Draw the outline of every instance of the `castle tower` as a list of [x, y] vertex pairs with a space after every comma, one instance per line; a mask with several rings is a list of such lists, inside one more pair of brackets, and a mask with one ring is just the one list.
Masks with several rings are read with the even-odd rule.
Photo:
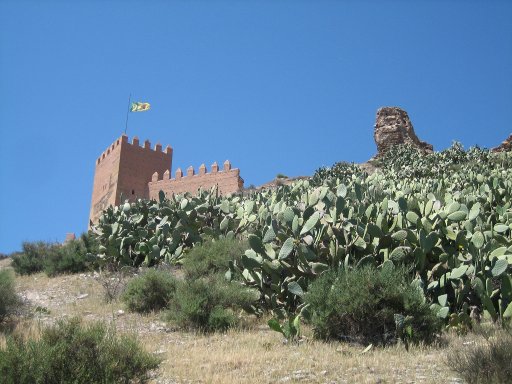
[[129, 144], [127, 135], [122, 135], [100, 155], [96, 162], [90, 214], [89, 218], [92, 222], [96, 222], [103, 210], [110, 205], [117, 205], [126, 200], [132, 201], [138, 198], [149, 199], [149, 191], [148, 184], [152, 179], [152, 175], [156, 172], [163, 174], [166, 170], [170, 170], [172, 165], [172, 149], [169, 145], [162, 152], [162, 146], [158, 143], [153, 150], [150, 143], [147, 139], [141, 148], [137, 136]]

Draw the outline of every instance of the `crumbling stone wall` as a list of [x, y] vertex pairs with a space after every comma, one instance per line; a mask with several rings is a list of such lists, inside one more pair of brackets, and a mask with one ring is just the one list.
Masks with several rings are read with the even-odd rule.
[[498, 146], [492, 149], [492, 152], [499, 152], [508, 151], [512, 151], [512, 134], [509, 134], [511, 135]]
[[407, 113], [407, 112], [397, 107], [382, 107], [377, 111], [376, 122], [374, 129], [374, 137], [378, 152], [378, 156], [382, 154], [394, 145], [408, 144], [412, 145], [425, 152], [433, 152], [433, 146], [420, 140], [415, 133], [414, 129]]

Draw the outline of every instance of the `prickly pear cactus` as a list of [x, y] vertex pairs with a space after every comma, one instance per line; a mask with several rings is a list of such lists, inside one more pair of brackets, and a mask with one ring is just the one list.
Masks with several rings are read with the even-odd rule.
[[381, 268], [391, 263], [408, 265], [412, 278], [416, 280], [439, 317], [449, 322], [469, 322], [470, 308], [478, 307], [484, 315], [494, 320], [508, 321], [512, 316], [512, 153], [494, 153], [476, 148], [464, 151], [458, 143], [441, 153], [422, 155], [409, 148], [392, 149], [379, 161], [388, 163], [370, 176], [354, 164], [339, 163], [334, 169], [319, 169], [311, 181], [303, 180], [271, 190], [253, 192], [247, 195], [220, 196], [215, 189], [200, 192], [195, 196], [184, 194], [167, 199], [161, 194], [159, 201], [138, 201], [108, 208], [92, 230], [101, 241], [100, 257], [115, 263], [137, 266], [179, 262], [194, 245], [211, 238], [234, 237], [247, 239], [249, 247], [238, 261], [232, 263], [226, 277], [243, 276], [244, 283], [259, 290], [261, 305], [278, 313], [282, 311], [292, 312], [299, 307], [310, 282], [329, 268], [354, 268], [367, 263]]

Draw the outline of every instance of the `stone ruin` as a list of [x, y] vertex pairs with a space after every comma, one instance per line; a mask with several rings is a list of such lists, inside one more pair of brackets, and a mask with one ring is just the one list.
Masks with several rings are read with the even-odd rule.
[[419, 140], [415, 132], [407, 112], [397, 107], [382, 107], [377, 111], [376, 122], [374, 130], [374, 137], [378, 152], [377, 157], [384, 153], [394, 145], [409, 144], [419, 149], [424, 152], [433, 152], [433, 146], [423, 141]]
[[508, 138], [505, 140], [498, 146], [492, 149], [492, 150], [490, 151], [495, 152], [512, 151], [512, 134], [510, 134]]

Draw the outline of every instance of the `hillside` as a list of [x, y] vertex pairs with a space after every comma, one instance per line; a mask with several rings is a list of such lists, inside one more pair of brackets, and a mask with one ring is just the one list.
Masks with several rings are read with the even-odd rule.
[[[35, 335], [40, 328], [54, 322], [58, 319], [78, 316], [87, 322], [100, 320], [114, 325], [118, 332], [136, 333], [147, 350], [164, 359], [160, 369], [152, 373], [153, 378], [148, 382], [158, 384], [185, 383], [253, 383], [298, 382], [321, 383], [331, 382], [342, 383], [399, 383], [438, 383], [441, 377], [446, 383], [461, 383], [462, 381], [442, 363], [451, 349], [464, 343], [473, 343], [479, 338], [474, 336], [458, 340], [450, 339], [450, 348], [426, 347], [412, 347], [408, 352], [401, 346], [379, 349], [363, 354], [363, 346], [333, 343], [329, 344], [313, 340], [311, 329], [305, 329], [301, 344], [288, 345], [267, 327], [265, 319], [249, 321], [243, 328], [231, 330], [225, 333], [206, 335], [193, 332], [184, 332], [162, 321], [158, 313], [144, 315], [128, 312], [121, 302], [104, 303], [104, 291], [99, 275], [91, 273], [59, 276], [52, 278], [39, 274], [16, 278], [17, 289], [23, 299], [23, 320], [18, 326], [18, 332]], [[0, 262], [0, 268], [9, 268], [9, 260]], [[0, 348], [3, 342], [0, 335]]]
[[[316, 170], [314, 175], [232, 195], [222, 196], [215, 189], [154, 200], [139, 200], [106, 209], [88, 235], [66, 245], [33, 245], [1, 264], [3, 269], [12, 267], [18, 272], [16, 287], [24, 303], [12, 319], [16, 333], [35, 336], [58, 319], [79, 316], [86, 323], [100, 321], [112, 324], [119, 333], [136, 333], [146, 350], [163, 358], [159, 369], [149, 372], [153, 383], [237, 382], [401, 382], [422, 383], [471, 381], [453, 356], [470, 355], [474, 349], [492, 350], [489, 334], [503, 335], [498, 328], [509, 324], [512, 317], [512, 152], [471, 148], [465, 151], [459, 143], [439, 153], [406, 143], [385, 149], [370, 161], [371, 168], [342, 162]], [[477, 374], [508, 374], [511, 360], [507, 357], [494, 369], [481, 369]], [[510, 334], [502, 336], [505, 356]], [[152, 304], [165, 297], [163, 304]]]

